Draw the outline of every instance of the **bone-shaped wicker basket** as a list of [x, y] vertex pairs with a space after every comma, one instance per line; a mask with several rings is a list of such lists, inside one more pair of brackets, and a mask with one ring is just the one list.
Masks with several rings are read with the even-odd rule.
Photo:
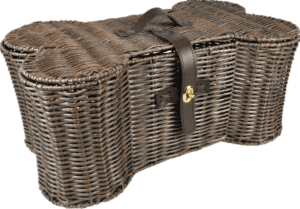
[[239, 5], [226, 2], [210, 1], [189, 1], [178, 3], [171, 10], [152, 9], [143, 16], [137, 15], [116, 19], [92, 22], [62, 21], [37, 22], [24, 26], [9, 33], [1, 44], [1, 50], [6, 60], [14, 86], [22, 116], [26, 138], [26, 145], [37, 156], [40, 190], [54, 204], [66, 207], [87, 207], [113, 198], [123, 191], [135, 173], [166, 160], [223, 141], [240, 144], [259, 145], [273, 140], [280, 135], [282, 128], [282, 114], [287, 82], [292, 62], [299, 40], [299, 30], [293, 23], [268, 17], [246, 14], [245, 9]]

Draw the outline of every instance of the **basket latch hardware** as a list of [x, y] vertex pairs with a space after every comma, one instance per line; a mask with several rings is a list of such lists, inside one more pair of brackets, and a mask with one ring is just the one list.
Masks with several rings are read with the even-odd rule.
[[[180, 99], [179, 87], [169, 87], [155, 94], [155, 98], [157, 107], [160, 108], [165, 104], [172, 103], [178, 103]], [[192, 98], [193, 100], [195, 95], [195, 97], [198, 95], [206, 94], [210, 93], [210, 80], [208, 79], [197, 79], [196, 87], [193, 92], [190, 89], [190, 88], [186, 90], [187, 91], [183, 94], [187, 96], [183, 96], [184, 100], [186, 100], [187, 103], [191, 101]]]
[[195, 98], [194, 91], [193, 87], [189, 86], [187, 86], [187, 87], [184, 94], [183, 95], [183, 100], [185, 103], [189, 103], [191, 100]]

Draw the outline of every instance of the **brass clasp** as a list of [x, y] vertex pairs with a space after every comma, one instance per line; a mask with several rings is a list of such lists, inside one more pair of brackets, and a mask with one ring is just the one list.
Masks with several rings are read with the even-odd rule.
[[183, 95], [183, 100], [185, 103], [189, 103], [194, 97], [195, 99], [194, 90], [191, 86], [187, 86], [186, 91]]

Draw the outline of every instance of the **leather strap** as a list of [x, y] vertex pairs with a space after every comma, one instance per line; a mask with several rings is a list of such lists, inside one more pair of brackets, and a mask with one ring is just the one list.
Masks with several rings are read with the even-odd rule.
[[152, 32], [156, 35], [167, 40], [172, 43], [175, 47], [178, 54], [181, 66], [182, 72], [182, 81], [180, 95], [180, 109], [181, 121], [183, 130], [186, 134], [190, 134], [194, 132], [195, 128], [195, 123], [194, 100], [195, 94], [194, 90], [196, 86], [197, 70], [194, 52], [192, 46], [190, 42], [187, 38], [180, 34], [165, 30], [157, 29], [152, 29]]
[[191, 26], [192, 24], [191, 22], [187, 21], [182, 21], [176, 18], [172, 15], [160, 8], [154, 8], [147, 11], [147, 12], [142, 15], [136, 24], [134, 28], [126, 30], [118, 30], [117, 33], [122, 37], [126, 37], [137, 34], [141, 32], [146, 28], [148, 24], [158, 17], [160, 16], [164, 16], [167, 17], [179, 26]]

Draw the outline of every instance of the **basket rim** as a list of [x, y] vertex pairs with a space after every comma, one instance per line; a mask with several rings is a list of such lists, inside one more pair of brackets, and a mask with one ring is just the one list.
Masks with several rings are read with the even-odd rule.
[[[290, 21], [263, 15], [251, 14], [246, 13], [245, 15], [252, 17], [255, 17], [268, 19], [271, 21], [278, 21], [282, 22], [286, 24], [293, 29], [298, 31], [298, 35], [289, 35], [285, 34], [284, 33], [285, 37], [272, 37], [258, 38], [254, 36], [249, 35], [241, 36], [234, 34], [234, 38], [245, 41], [254, 41], [258, 43], [271, 42], [279, 42], [293, 40], [297, 38], [297, 36], [300, 36], [300, 30], [298, 26]], [[16, 53], [34, 53], [39, 51], [44, 50], [45, 47], [36, 48], [34, 47], [26, 47], [18, 46], [14, 45], [7, 40], [7, 37], [12, 33], [19, 29], [19, 28], [12, 31], [5, 36], [1, 43], [9, 49], [17, 51]], [[28, 26], [33, 25], [31, 24], [42, 22], [40, 21], [25, 25], [20, 28], [30, 27]], [[224, 1], [212, 0], [208, 0], [210, 1], [223, 2], [230, 3], [234, 5], [239, 5], [230, 2]], [[64, 22], [69, 23], [75, 22], [82, 23], [79, 21], [73, 21], [65, 20], [61, 22]], [[42, 23], [46, 23], [55, 22], [59, 22], [61, 21], [46, 21]], [[177, 4], [182, 3], [187, 3], [185, 2], [180, 2]], [[206, 0], [200, 0], [203, 1], [208, 1]], [[105, 19], [108, 20], [110, 19]], [[106, 20], [101, 20], [104, 21]]]
[[[61, 74], [56, 77], [42, 73], [38, 73], [41, 69], [36, 68], [34, 61], [39, 60], [36, 58], [45, 58], [56, 53], [50, 50], [55, 50], [57, 46], [51, 45], [37, 45], [36, 48], [32, 47], [22, 46], [14, 46], [9, 38], [17, 29], [10, 32], [1, 43], [1, 49], [2, 53], [22, 58], [25, 58], [24, 62], [20, 70], [24, 77], [32, 81], [45, 85], [74, 85], [81, 84], [107, 78], [108, 76], [115, 75], [128, 64], [131, 59], [144, 54], [161, 52], [164, 50], [170, 50], [175, 48], [167, 42], [161, 43], [157, 46], [151, 46], [146, 49], [144, 48], [134, 51], [127, 51], [115, 55], [119, 58], [120, 62], [116, 63], [112, 62], [103, 67], [99, 63], [99, 67], [95, 65], [95, 70], [92, 72], [77, 72], [80, 74], [70, 74], [70, 76], [61, 75]], [[300, 38], [299, 28], [291, 22], [271, 17], [261, 15], [247, 14], [245, 8], [237, 4], [225, 1], [218, 1], [213, 0], [212, 2], [218, 2], [231, 5], [235, 7], [233, 15], [240, 15], [241, 12], [243, 17], [253, 17], [258, 19], [250, 19], [249, 22], [257, 23], [260, 24], [259, 29], [265, 21], [270, 22], [270, 23], [275, 21], [282, 24], [284, 23], [288, 33], [281, 31], [277, 33], [266, 34], [266, 36], [255, 37], [255, 33], [250, 33], [250, 35], [244, 35], [248, 33], [236, 34], [238, 33], [228, 31], [219, 35], [207, 37], [207, 34], [201, 37], [197, 36], [190, 39], [192, 44], [229, 39], [235, 40], [240, 45], [244, 45], [266, 47], [278, 47], [283, 45], [292, 43], [295, 41], [299, 42]], [[79, 21], [49, 21], [43, 22], [39, 21], [35, 24], [55, 22], [70, 23], [84, 23]], [[197, 3], [199, 1], [188, 1], [184, 2], [180, 2], [174, 5], [173, 8], [182, 3], [184, 9], [185, 5]], [[35, 23], [27, 24], [23, 28], [29, 27]], [[98, 22], [109, 21], [110, 19], [100, 21]], [[264, 20], [260, 20], [259, 18], [264, 18]], [[272, 29], [267, 28], [267, 31]]]
[[[176, 49], [172, 44], [166, 43], [166, 44], [149, 48], [147, 49], [136, 52], [132, 52], [126, 53], [120, 56], [126, 61], [120, 65], [113, 65], [99, 72], [94, 75], [86, 75], [81, 77], [63, 78], [52, 79], [47, 77], [39, 76], [34, 76], [26, 71], [26, 64], [30, 63], [29, 59], [34, 56], [36, 56], [52, 49], [41, 50], [35, 53], [28, 54], [25, 59], [23, 64], [20, 69], [20, 71], [24, 77], [32, 81], [37, 82], [41, 84], [48, 85], [73, 85], [82, 84], [93, 81], [98, 80], [106, 79], [110, 76], [117, 76], [120, 71], [120, 69], [124, 69], [126, 65], [134, 63], [129, 60], [140, 55], [152, 53], [157, 53], [161, 52]], [[215, 41], [222, 40], [233, 39], [234, 36], [232, 34], [228, 34], [228, 35], [216, 37], [212, 37], [203, 39], [196, 39], [190, 42], [193, 44], [197, 44], [214, 40]], [[220, 45], [216, 47], [223, 47]], [[155, 56], [152, 57], [155, 58]]]
[[[242, 6], [239, 4], [228, 1], [212, 0], [197, 0], [197, 2], [222, 2], [224, 4], [229, 4], [240, 9], [240, 12], [242, 12], [246, 13], [246, 8]], [[185, 1], [179, 2], [174, 5], [173, 5], [172, 9], [174, 9], [181, 4], [185, 3], [185, 4], [193, 1], [195, 0], [187, 0]]]
[[[21, 72], [23, 77], [33, 82], [37, 83], [39, 84], [34, 86], [47, 89], [72, 89], [84, 86], [89, 82], [104, 80], [111, 76], [116, 76], [129, 64], [133, 64], [139, 61], [132, 62], [131, 59], [139, 56], [139, 55], [151, 53], [156, 52], [160, 52], [174, 49], [174, 45], [165, 45], [143, 50], [141, 51], [128, 53], [123, 55], [126, 61], [121, 65], [112, 66], [103, 70], [103, 71], [99, 72], [94, 75], [90, 75], [81, 77], [51, 79], [46, 77], [38, 76], [34, 76], [27, 72], [24, 68], [30, 57], [36, 55], [36, 53], [28, 54], [25, 59], [23, 64], [20, 69], [20, 74]], [[257, 46], [264, 47], [280, 47], [300, 42], [300, 35], [295, 39], [287, 42], [269, 43], [253, 43], [245, 42], [237, 40], [235, 45], [245, 45], [257, 47]], [[222, 36], [217, 39], [212, 38], [206, 39], [200, 40], [202, 41], [197, 40], [191, 41], [192, 44], [203, 43], [212, 40], [220, 40], [229, 39], [233, 37], [231, 34], [226, 36]], [[223, 44], [218, 46], [219, 47], [223, 47]], [[60, 87], [52, 85], [61, 85]], [[156, 58], [153, 55], [152, 58]]]
[[[40, 78], [31, 79], [30, 75], [25, 76], [23, 73], [24, 72], [23, 65], [21, 67], [18, 74], [20, 80], [23, 84], [43, 90], [68, 90], [81, 89], [89, 86], [98, 85], [108, 80], [109, 80], [110, 76], [114, 76], [118, 77], [119, 74], [124, 70], [125, 70], [127, 65], [135, 64], [145, 60], [150, 58], [139, 58], [135, 60], [127, 59], [127, 63], [123, 64], [124, 65], [115, 66], [105, 70], [106, 73], [100, 73], [93, 76], [83, 77], [75, 83], [75, 81], [73, 78], [72, 83], [62, 83], [62, 80], [55, 80], [59, 83], [41, 83], [39, 79], [44, 79]], [[233, 44], [237, 46], [240, 45], [245, 45], [253, 47], [269, 47], [271, 48], [282, 47], [300, 42], [300, 36], [298, 36], [297, 39], [288, 42], [276, 43], [269, 43], [265, 44], [257, 43], [247, 43], [238, 41], [230, 43], [225, 43], [228, 45]], [[154, 49], [148, 49], [143, 51], [127, 54], [128, 58], [132, 58], [137, 57], [142, 54], [152, 53]], [[175, 46], [171, 45], [163, 47], [158, 47], [155, 49], [159, 52], [167, 50], [173, 50]], [[160, 57], [163, 55], [154, 56], [150, 57], [151, 59], [155, 59], [156, 57]], [[217, 48], [222, 47], [225, 45], [221, 45], [215, 46]], [[192, 42], [197, 43], [197, 39]], [[168, 53], [163, 56], [168, 56]]]

